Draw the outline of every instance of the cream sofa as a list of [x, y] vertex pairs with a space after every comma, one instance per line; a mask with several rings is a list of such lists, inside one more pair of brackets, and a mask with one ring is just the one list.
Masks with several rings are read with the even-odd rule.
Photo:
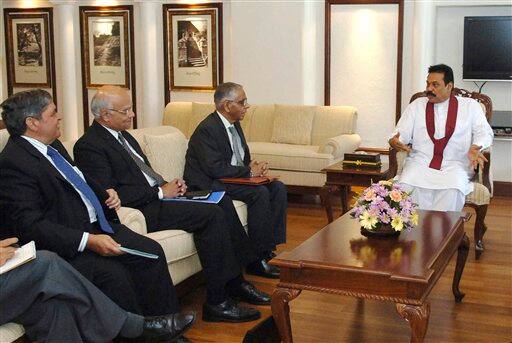
[[[169, 270], [175, 286], [202, 269], [193, 240], [192, 234], [179, 230], [167, 230], [151, 233], [147, 233], [144, 217], [140, 211], [130, 208], [122, 207], [117, 211], [121, 222], [132, 230], [155, 240], [161, 244], [165, 253]], [[141, 146], [155, 170], [163, 175], [165, 179], [170, 180], [174, 178], [183, 176], [185, 156], [188, 140], [178, 129], [170, 126], [162, 126], [151, 128], [147, 128], [130, 131]], [[22, 326], [12, 323], [0, 326], [0, 342], [11, 342], [22, 336], [24, 331]], [[247, 212], [245, 204], [239, 201], [234, 201], [235, 207], [243, 225], [247, 225]], [[3, 150], [9, 136], [6, 130], [0, 130], [0, 151]], [[63, 144], [72, 157], [74, 141], [64, 141]]]
[[[352, 152], [360, 146], [361, 138], [356, 132], [357, 113], [355, 107], [345, 106], [273, 105], [251, 105], [241, 123], [253, 159], [268, 161], [274, 174], [279, 175], [281, 180], [288, 186], [303, 186], [319, 188], [324, 186], [326, 179], [322, 169], [342, 159], [345, 152]], [[163, 125], [170, 125], [179, 129], [186, 137], [190, 137], [199, 123], [209, 114], [215, 110], [213, 104], [189, 102], [170, 102], [165, 109], [163, 119]]]

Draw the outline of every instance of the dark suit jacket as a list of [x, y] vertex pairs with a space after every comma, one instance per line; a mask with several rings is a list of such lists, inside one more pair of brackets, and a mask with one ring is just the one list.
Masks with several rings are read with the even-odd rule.
[[[0, 155], [0, 211], [4, 213], [5, 227], [10, 227], [10, 232], [2, 230], [3, 234], [15, 235], [24, 243], [34, 240], [38, 249], [52, 250], [67, 259], [73, 258], [78, 252], [78, 247], [84, 232], [92, 229], [86, 207], [77, 191], [41, 153], [22, 137], [11, 136], [6, 146]], [[102, 187], [86, 176], [86, 181], [97, 195], [103, 205], [108, 196]], [[115, 231], [119, 220], [115, 211], [109, 209], [104, 205], [105, 214]], [[56, 149], [73, 165], [73, 162], [60, 141], [56, 140], [52, 145]]]
[[[148, 228], [156, 227], [160, 204], [158, 196], [158, 186], [151, 187], [140, 169], [116, 138], [101, 125], [94, 121], [87, 131], [76, 143], [74, 147], [74, 154], [75, 160], [80, 169], [92, 177], [105, 189], [112, 188], [116, 190], [121, 200], [122, 206], [136, 208], [142, 211], [145, 217]], [[123, 136], [126, 140], [144, 160], [146, 164], [150, 165], [139, 144], [128, 132], [122, 131]]]
[[217, 113], [213, 112], [204, 119], [198, 126], [190, 138], [188, 148], [186, 155], [186, 161], [184, 173], [184, 178], [188, 185], [200, 189], [204, 189], [223, 190], [222, 184], [216, 180], [221, 178], [244, 177], [250, 177], [250, 169], [249, 165], [251, 160], [249, 148], [239, 122], [235, 122], [234, 125], [241, 139], [245, 154], [244, 159], [244, 166], [231, 166], [231, 159], [233, 153], [225, 126]]

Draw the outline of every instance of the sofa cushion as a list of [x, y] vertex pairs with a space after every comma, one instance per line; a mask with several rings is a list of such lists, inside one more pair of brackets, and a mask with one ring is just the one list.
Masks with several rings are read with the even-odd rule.
[[279, 169], [299, 171], [310, 172], [319, 172], [324, 168], [333, 163], [333, 158], [331, 154], [319, 153], [319, 146], [298, 145], [260, 142], [248, 142], [251, 152], [251, 157], [256, 160], [261, 160], [268, 161], [271, 169]]
[[311, 137], [311, 144], [314, 145], [323, 146], [329, 138], [335, 137], [341, 134], [354, 134], [356, 129], [357, 113], [355, 107], [345, 106], [315, 106], [315, 116], [313, 122]]
[[274, 117], [275, 105], [263, 105], [251, 106], [248, 110], [245, 117], [241, 122], [242, 127], [247, 141], [254, 142], [270, 142], [271, 140], [274, 121]]
[[183, 176], [185, 161], [185, 155], [187, 150], [188, 142], [184, 135], [180, 132], [175, 132], [175, 133], [153, 136], [155, 135], [144, 135], [144, 141], [146, 148], [146, 154], [148, 159], [154, 170], [161, 174], [165, 180], [170, 181], [176, 178], [182, 178]]
[[302, 145], [307, 145], [311, 143], [311, 135], [314, 116], [314, 106], [309, 106], [275, 105], [274, 121], [271, 142]]
[[175, 262], [189, 257], [197, 253], [193, 238], [193, 234], [182, 230], [168, 229], [162, 228], [165, 230], [148, 233], [146, 236], [158, 242], [162, 247], [166, 255], [167, 264]]
[[215, 105], [210, 103], [198, 103], [194, 102], [192, 105], [192, 112], [191, 116], [189, 120], [189, 125], [187, 135], [189, 137], [192, 135], [196, 128], [199, 124], [204, 118], [215, 110]]

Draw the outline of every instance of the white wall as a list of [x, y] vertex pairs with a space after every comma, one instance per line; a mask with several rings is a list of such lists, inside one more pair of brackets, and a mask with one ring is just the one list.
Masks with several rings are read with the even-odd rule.
[[[245, 85], [250, 103], [322, 104], [324, 87], [324, 1], [304, 1], [238, 0], [223, 2], [224, 80], [238, 82]], [[131, 1], [83, 0], [68, 2], [74, 6], [75, 37], [78, 47], [73, 56], [59, 54], [59, 49], [65, 42], [56, 41], [57, 86], [60, 96], [64, 78], [71, 78], [79, 91], [77, 110], [64, 113], [65, 121], [75, 123], [65, 131], [68, 139], [81, 134], [81, 80], [78, 23], [78, 5], [109, 5], [134, 4], [135, 33], [134, 32], [139, 127], [158, 125], [160, 121], [164, 104], [163, 65], [162, 3], [188, 3], [184, 1], [135, 0]], [[462, 49], [461, 27], [455, 23], [457, 16], [480, 14], [484, 11], [501, 11], [503, 7], [497, 5], [510, 4], [504, 0], [473, 0], [469, 4], [486, 6], [467, 6], [468, 2], [432, 0], [425, 0], [421, 2], [408, 1], [404, 2], [404, 37], [402, 85], [402, 107], [407, 104], [411, 95], [422, 88], [422, 80], [426, 74], [425, 66], [416, 61], [418, 55], [428, 56], [422, 63], [433, 64], [438, 58], [453, 66], [457, 77], [461, 75], [460, 69]], [[394, 117], [390, 115], [385, 117], [368, 115], [364, 120], [364, 126], [377, 128], [369, 133], [364, 131], [363, 139], [370, 144], [382, 148], [386, 147], [385, 139], [394, 123]], [[510, 84], [489, 83], [483, 90], [493, 98], [496, 110], [510, 110]], [[3, 16], [0, 16], [0, 99], [7, 97], [5, 71], [5, 53], [3, 49]], [[170, 97], [175, 101], [212, 101], [213, 92], [173, 92]], [[4, 0], [0, 2], [2, 7], [47, 6], [67, 1], [52, 1]], [[73, 57], [78, 67], [73, 75], [64, 75], [60, 70], [61, 63]], [[427, 37], [420, 35], [415, 36], [416, 28], [429, 20], [421, 20], [431, 12], [433, 25], [425, 25], [422, 29], [434, 38], [429, 46]], [[153, 14], [154, 20], [149, 24], [143, 21], [148, 12], [143, 15], [143, 8]], [[54, 11], [54, 20], [56, 37], [59, 30], [56, 8]], [[154, 80], [147, 78], [148, 67], [156, 73]], [[147, 61], [143, 60], [149, 48], [154, 59]], [[394, 81], [381, 86], [395, 89]], [[442, 51], [449, 51], [446, 56], [438, 54]], [[345, 99], [342, 104], [350, 104], [350, 99]], [[365, 89], [359, 89], [360, 94], [364, 95]], [[456, 80], [459, 86], [467, 85]], [[434, 10], [424, 12], [429, 6]], [[148, 36], [153, 43], [147, 44]], [[441, 49], [446, 45], [449, 49]]]

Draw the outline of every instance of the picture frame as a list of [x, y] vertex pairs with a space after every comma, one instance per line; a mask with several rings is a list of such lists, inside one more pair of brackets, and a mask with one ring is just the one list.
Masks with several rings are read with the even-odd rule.
[[17, 89], [22, 90], [38, 88], [43, 88], [50, 89], [56, 104], [55, 69], [55, 59], [53, 33], [53, 8], [18, 9], [20, 8], [4, 8], [5, 47], [6, 55], [7, 77], [8, 95], [12, 95]]
[[206, 3], [193, 5], [177, 4], [167, 4], [163, 5], [165, 80], [166, 103], [170, 101], [170, 92], [177, 91], [212, 91], [222, 82], [223, 76], [222, 11], [222, 3]]
[[[82, 79], [84, 118], [84, 130], [89, 126], [93, 118], [89, 105], [93, 91], [104, 85], [115, 85], [129, 89], [132, 94], [133, 110], [136, 111], [134, 44], [133, 29], [133, 5], [123, 5], [121, 6], [79, 6], [80, 20], [80, 34], [82, 57]], [[136, 128], [137, 123], [136, 116], [133, 120], [133, 127]]]

